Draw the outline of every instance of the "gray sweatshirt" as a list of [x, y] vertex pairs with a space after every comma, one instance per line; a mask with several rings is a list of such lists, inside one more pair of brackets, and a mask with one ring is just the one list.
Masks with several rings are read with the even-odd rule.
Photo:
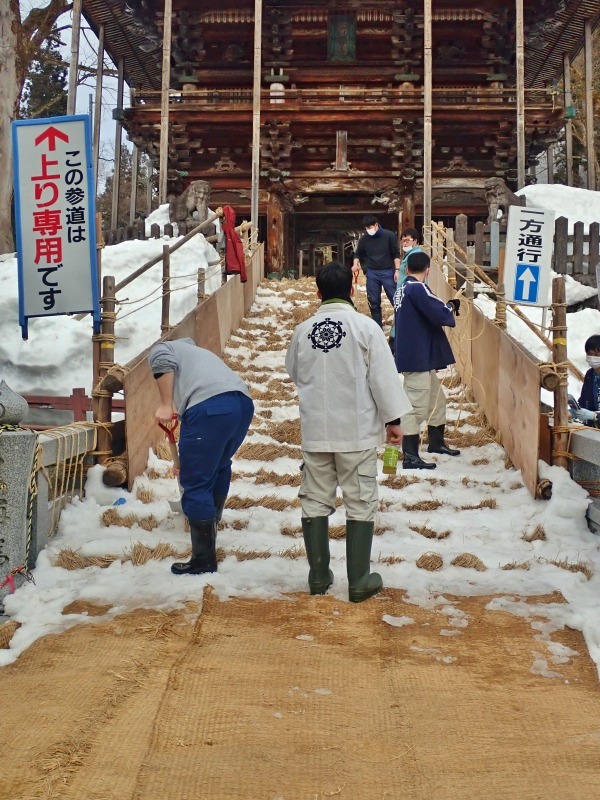
[[180, 418], [188, 408], [212, 397], [226, 392], [237, 391], [251, 397], [248, 387], [220, 358], [208, 350], [197, 346], [190, 337], [156, 344], [151, 349], [148, 357], [151, 369], [154, 375], [172, 372], [174, 376], [173, 400]]

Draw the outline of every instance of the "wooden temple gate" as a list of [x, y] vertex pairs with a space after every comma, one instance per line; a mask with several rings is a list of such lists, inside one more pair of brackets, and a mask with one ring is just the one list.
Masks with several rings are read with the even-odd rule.
[[[290, 0], [237, 0], [229, 5], [178, 0], [77, 0], [119, 70], [121, 81], [115, 117], [141, 152], [150, 156], [159, 174], [159, 202], [182, 191], [192, 180], [207, 180], [212, 188], [212, 205], [232, 205], [240, 218], [251, 218], [266, 245], [266, 272], [291, 271], [299, 262], [299, 251], [323, 244], [342, 252], [366, 213], [379, 212], [385, 228], [398, 229], [462, 212], [468, 215], [470, 225], [487, 219], [486, 181], [501, 177], [513, 190], [532, 180], [539, 157], [559, 141], [566, 147], [567, 179], [572, 182], [572, 102], [569, 66], [583, 45], [586, 53], [585, 93], [591, 97], [591, 36], [600, 19], [597, 0], [515, 0], [514, 5], [494, 0], [379, 0], [367, 6], [341, 1], [331, 7]], [[585, 118], [588, 147], [594, 148], [593, 119]], [[595, 189], [594, 158], [588, 157], [588, 186]], [[123, 108], [122, 79], [130, 85], [130, 108]]]

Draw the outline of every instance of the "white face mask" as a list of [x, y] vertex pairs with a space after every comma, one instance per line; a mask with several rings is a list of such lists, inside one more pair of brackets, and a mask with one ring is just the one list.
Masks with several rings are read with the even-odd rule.
[[413, 245], [403, 245], [402, 248], [403, 252], [407, 252], [413, 249]]
[[600, 367], [600, 356], [590, 356], [590, 355], [586, 357], [586, 360], [589, 366], [595, 369]]
[[367, 228], [366, 231], [367, 234], [372, 236], [376, 234], [377, 230], [377, 228]]

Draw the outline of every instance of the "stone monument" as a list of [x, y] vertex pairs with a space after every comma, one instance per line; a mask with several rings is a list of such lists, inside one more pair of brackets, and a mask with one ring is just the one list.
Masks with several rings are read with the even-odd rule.
[[[27, 412], [28, 405], [24, 398], [12, 391], [4, 381], [0, 381], [0, 585], [4, 582], [15, 568], [33, 566], [26, 563], [28, 535], [28, 526], [27, 515], [29, 499], [29, 488], [36, 444], [36, 435], [31, 431], [19, 428], [19, 424]], [[9, 582], [0, 588], [0, 604], [3, 597], [12, 590]]]

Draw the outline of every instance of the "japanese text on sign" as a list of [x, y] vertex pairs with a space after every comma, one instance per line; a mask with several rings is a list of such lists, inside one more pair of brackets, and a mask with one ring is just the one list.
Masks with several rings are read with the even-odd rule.
[[13, 124], [13, 139], [16, 165], [15, 186], [20, 298], [20, 321], [25, 339], [27, 335], [27, 317], [93, 311], [95, 320], [99, 317], [94, 217], [94, 190], [91, 168], [90, 126], [87, 115], [43, 120], [21, 121]]

